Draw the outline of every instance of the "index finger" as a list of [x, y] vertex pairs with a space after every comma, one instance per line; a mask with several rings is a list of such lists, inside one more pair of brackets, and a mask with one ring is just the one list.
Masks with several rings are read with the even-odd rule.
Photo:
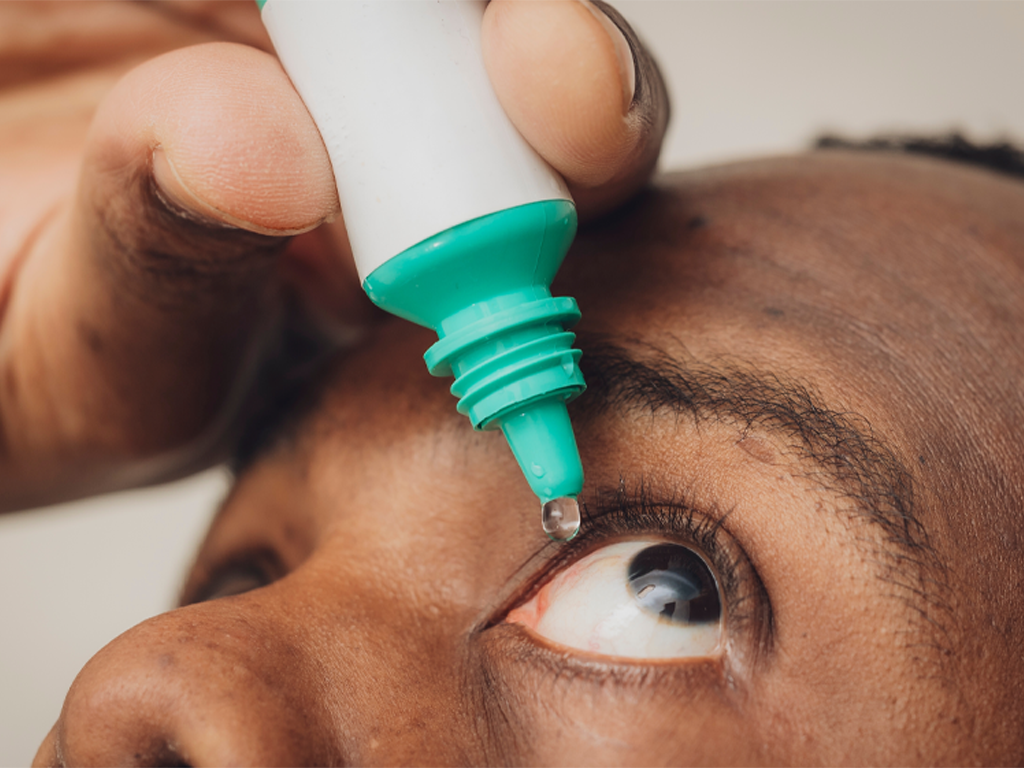
[[669, 119], [669, 103], [666, 89], [656, 63], [618, 12], [605, 3], [576, 0], [537, 3], [520, 0], [491, 0], [484, 17], [483, 48], [485, 63], [500, 102], [518, 130], [546, 161], [565, 178], [576, 200], [581, 219], [592, 218], [626, 201], [645, 184], [654, 171]]

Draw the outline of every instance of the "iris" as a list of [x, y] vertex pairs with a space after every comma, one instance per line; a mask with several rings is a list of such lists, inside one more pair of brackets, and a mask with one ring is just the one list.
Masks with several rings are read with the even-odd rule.
[[718, 622], [721, 616], [721, 602], [714, 576], [702, 558], [692, 550], [676, 544], [666, 543], [649, 547], [636, 554], [630, 563], [627, 571], [630, 590], [635, 600], [645, 609], [667, 622], [681, 624]]

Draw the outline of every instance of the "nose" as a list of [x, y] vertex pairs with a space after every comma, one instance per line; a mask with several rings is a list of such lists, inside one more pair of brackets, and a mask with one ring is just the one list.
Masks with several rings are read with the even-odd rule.
[[71, 686], [58, 722], [36, 756], [36, 765], [157, 766], [339, 764], [343, 762], [321, 721], [316, 700], [302, 700], [303, 691], [317, 691], [317, 684], [301, 685], [302, 678], [313, 673], [303, 654], [279, 634], [262, 633], [256, 621], [242, 613], [243, 596], [182, 609], [147, 621], [114, 640], [90, 661]]

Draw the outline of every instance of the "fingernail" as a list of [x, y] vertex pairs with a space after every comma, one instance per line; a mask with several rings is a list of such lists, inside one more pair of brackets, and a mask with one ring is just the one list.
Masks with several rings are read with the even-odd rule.
[[152, 174], [156, 187], [157, 194], [166, 205], [180, 215], [197, 220], [203, 224], [217, 226], [233, 226], [225, 220], [223, 214], [196, 196], [181, 180], [179, 175], [162, 148], [158, 147], [152, 153]]
[[589, 0], [579, 0], [600, 23], [612, 41], [619, 66], [620, 74], [620, 80], [623, 90], [623, 113], [627, 112], [632, 104], [635, 93], [636, 83], [636, 70], [632, 50], [627, 39], [620, 29], [601, 8]]
[[311, 228], [307, 227], [300, 230], [287, 230], [271, 229], [231, 215], [210, 204], [191, 191], [181, 178], [167, 154], [161, 146], [153, 150], [151, 162], [152, 166], [152, 176], [156, 186], [157, 194], [165, 204], [176, 213], [184, 217], [209, 226], [240, 229], [260, 234], [275, 236], [289, 236]]

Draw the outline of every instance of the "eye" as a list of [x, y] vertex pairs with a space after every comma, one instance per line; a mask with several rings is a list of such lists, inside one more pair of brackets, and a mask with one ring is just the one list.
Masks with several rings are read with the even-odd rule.
[[239, 595], [271, 584], [279, 578], [280, 569], [275, 560], [263, 553], [249, 553], [244, 557], [229, 561], [213, 570], [211, 574], [181, 602], [186, 605]]
[[636, 659], [675, 659], [708, 657], [720, 649], [723, 629], [722, 599], [717, 580], [702, 556], [686, 546], [662, 541], [640, 540], [616, 543], [600, 548], [563, 569], [523, 604], [509, 612], [505, 622], [521, 624], [547, 640], [570, 648], [608, 656]]

